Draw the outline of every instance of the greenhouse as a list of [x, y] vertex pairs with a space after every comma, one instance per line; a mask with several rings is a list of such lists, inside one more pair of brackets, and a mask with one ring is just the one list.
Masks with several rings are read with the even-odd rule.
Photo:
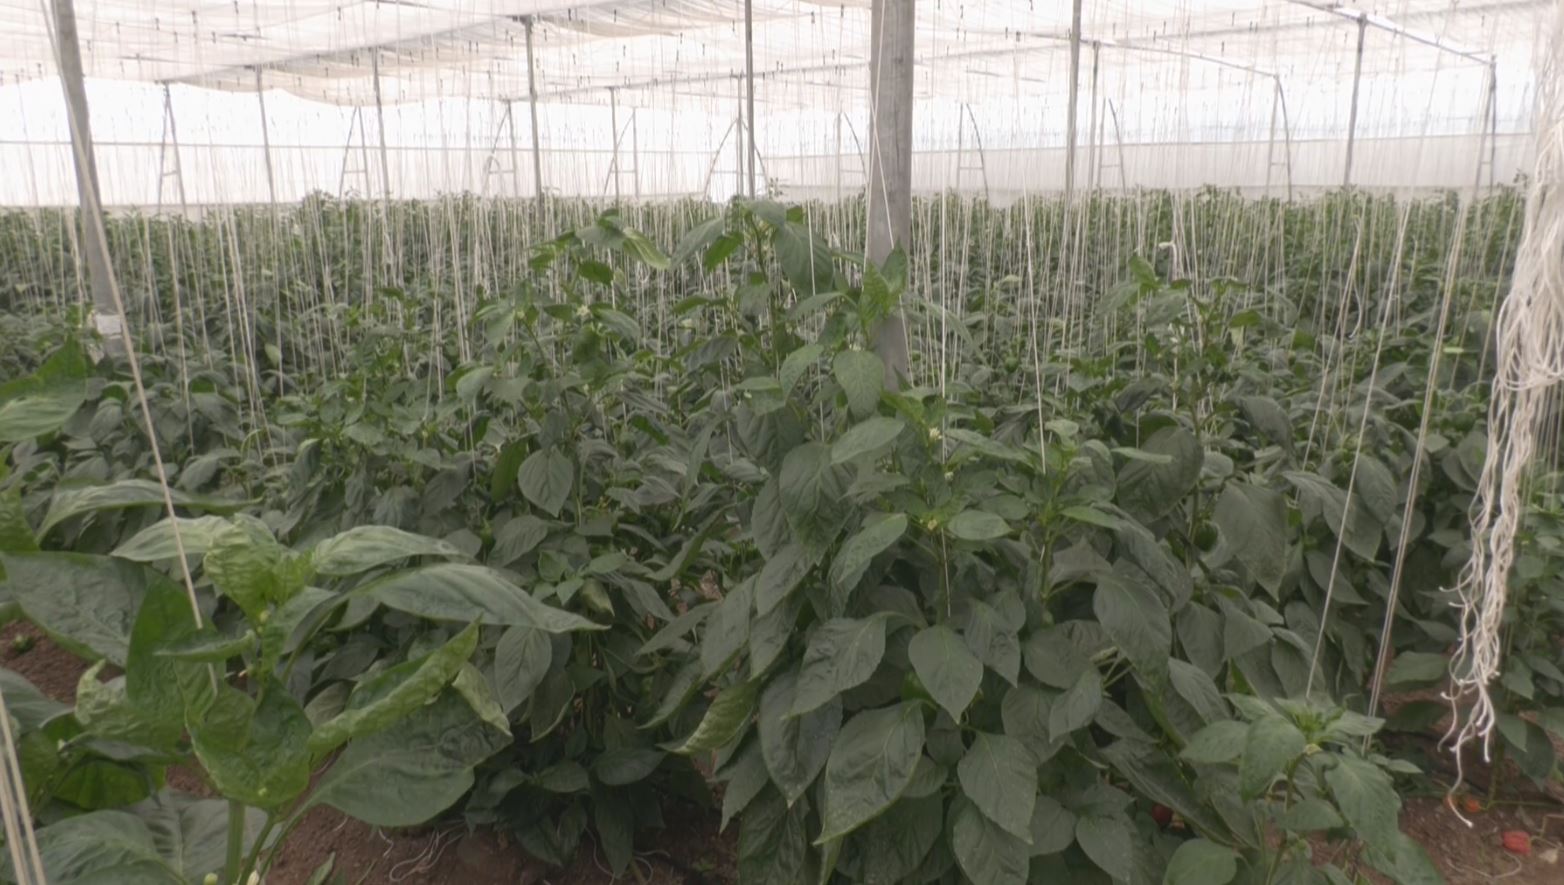
[[43, 0], [0, 3], [0, 884], [207, 885], [410, 883], [1317, 885], [1564, 882], [1564, 66], [1564, 5], [1552, 0], [732, 0]]

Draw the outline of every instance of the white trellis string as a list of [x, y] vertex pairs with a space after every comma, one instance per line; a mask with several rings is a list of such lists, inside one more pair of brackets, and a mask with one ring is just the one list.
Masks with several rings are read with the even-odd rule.
[[1447, 737], [1456, 758], [1460, 783], [1462, 748], [1473, 740], [1480, 740], [1486, 759], [1497, 714], [1488, 686], [1502, 669], [1504, 611], [1516, 540], [1527, 509], [1529, 469], [1544, 437], [1549, 402], [1564, 374], [1564, 233], [1564, 9], [1556, 10], [1538, 81], [1535, 164], [1526, 199], [1526, 223], [1517, 253], [1511, 288], [1496, 317], [1495, 370], [1488, 419], [1487, 454], [1471, 512], [1472, 554], [1454, 590], [1460, 613], [1460, 641], [1452, 663], [1452, 683], [1445, 696], [1455, 708], [1470, 697], [1472, 708], [1463, 718], [1458, 708]]

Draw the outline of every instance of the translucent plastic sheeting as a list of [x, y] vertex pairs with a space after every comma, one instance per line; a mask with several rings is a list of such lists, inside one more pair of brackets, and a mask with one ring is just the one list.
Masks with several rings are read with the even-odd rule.
[[[568, 3], [549, 0], [234, 4], [76, 0], [82, 47], [108, 203], [172, 203], [171, 163], [161, 83], [171, 83], [187, 202], [293, 199], [315, 190], [410, 197], [452, 192], [527, 196], [538, 190], [532, 174], [526, 43], [531, 22], [544, 188], [560, 194], [648, 199], [692, 194], [721, 200], [742, 184], [745, 28], [740, 0]], [[1386, 0], [1354, 6], [1279, 0], [1087, 0], [1083, 5], [1076, 142], [1078, 186], [1324, 188], [1343, 184], [1348, 129], [1356, 133], [1352, 184], [1390, 188], [1461, 187], [1478, 180], [1507, 181], [1526, 164], [1536, 39], [1547, 0]], [[1067, 2], [918, 0], [914, 189], [957, 190], [1001, 199], [1064, 187], [1072, 5]], [[869, 1], [753, 0], [755, 141], [762, 187], [801, 197], [851, 193], [862, 187], [868, 123]], [[64, 123], [42, 4], [0, 0], [0, 18], [11, 35], [0, 50], [0, 111], [20, 122], [0, 137], [0, 160], [31, 163], [28, 180], [0, 183], [0, 202], [72, 202]], [[266, 183], [257, 84], [264, 86], [274, 182]], [[1364, 21], [1356, 125], [1350, 125], [1360, 20]]]

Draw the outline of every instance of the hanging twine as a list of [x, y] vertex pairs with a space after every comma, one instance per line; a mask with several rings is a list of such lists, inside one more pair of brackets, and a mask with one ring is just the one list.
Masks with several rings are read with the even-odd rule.
[[[1517, 253], [1511, 288], [1496, 317], [1496, 362], [1488, 420], [1487, 454], [1471, 512], [1472, 554], [1454, 590], [1460, 614], [1460, 642], [1452, 664], [1452, 684], [1445, 695], [1457, 712], [1447, 737], [1459, 767], [1463, 748], [1474, 739], [1481, 742], [1486, 760], [1497, 715], [1489, 687], [1502, 668], [1502, 620], [1517, 537], [1527, 508], [1529, 470], [1547, 436], [1548, 405], [1564, 375], [1564, 206], [1564, 36], [1564, 7], [1555, 14], [1538, 81], [1537, 140], [1534, 172], [1528, 186], [1525, 229]], [[1471, 709], [1463, 718], [1459, 707], [1470, 699]]]

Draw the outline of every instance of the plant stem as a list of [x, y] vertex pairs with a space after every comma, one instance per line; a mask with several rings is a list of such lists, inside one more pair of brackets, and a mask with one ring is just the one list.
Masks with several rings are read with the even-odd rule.
[[225, 876], [227, 881], [233, 885], [242, 885], [241, 877], [243, 873], [241, 868], [243, 851], [244, 826], [246, 811], [244, 804], [236, 800], [229, 800], [228, 813], [227, 856], [225, 866]]

